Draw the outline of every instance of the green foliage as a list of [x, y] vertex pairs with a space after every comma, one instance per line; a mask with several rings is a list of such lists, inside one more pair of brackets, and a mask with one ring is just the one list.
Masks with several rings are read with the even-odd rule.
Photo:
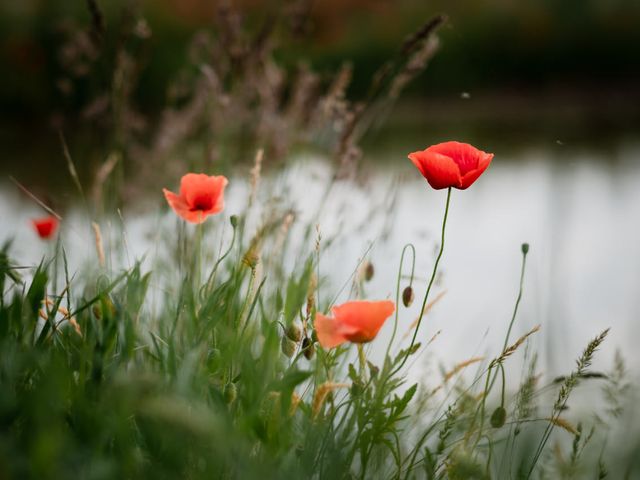
[[[405, 371], [397, 368], [423, 348], [418, 344], [404, 348], [378, 366], [368, 360], [360, 348], [354, 364], [353, 348], [343, 347], [327, 351], [314, 344], [312, 319], [301, 313], [312, 282], [313, 256], [286, 278], [286, 298], [282, 299], [280, 289], [254, 279], [255, 272], [243, 264], [243, 248], [237, 248], [202, 285], [195, 277], [175, 271], [178, 283], [165, 278], [167, 287], [156, 291], [151, 281], [163, 281], [137, 263], [125, 271], [70, 276], [66, 259], [44, 262], [19, 277], [6, 250], [0, 260], [5, 287], [0, 310], [0, 458], [8, 476], [24, 478], [57, 478], [78, 475], [92, 478], [135, 477], [150, 478], [257, 478], [261, 477], [330, 478], [495, 478], [509, 458], [531, 466], [531, 446], [524, 439], [535, 414], [532, 404], [538, 393], [535, 358], [512, 405], [494, 407], [490, 421], [484, 422], [486, 393], [474, 388], [493, 375], [489, 368], [468, 388], [457, 381], [440, 401], [424, 385], [405, 385]], [[583, 453], [599, 438], [596, 425], [584, 436], [581, 424], [566, 456], [550, 465], [546, 454], [540, 471], [550, 468], [569, 479], [589, 470], [590, 458]], [[563, 403], [578, 381], [601, 380], [603, 375], [589, 375], [588, 368], [603, 335], [587, 346], [576, 371], [565, 379], [558, 394]], [[616, 390], [628, 391], [622, 360], [618, 359], [604, 392], [619, 399], [611, 415], [621, 416], [625, 406]], [[495, 366], [511, 359], [522, 339], [492, 362]], [[318, 351], [311, 359], [303, 354], [304, 340]], [[283, 355], [281, 341], [292, 343], [291, 355]], [[605, 457], [592, 467], [607, 473]], [[150, 291], [163, 292], [160, 300], [151, 301]], [[53, 290], [62, 278], [61, 292]], [[527, 472], [514, 463], [512, 470]], [[270, 255], [266, 250], [255, 257]]]

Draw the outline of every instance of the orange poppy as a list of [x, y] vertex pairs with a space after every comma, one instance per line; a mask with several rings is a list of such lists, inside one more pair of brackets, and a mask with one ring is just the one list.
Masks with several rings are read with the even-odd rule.
[[410, 159], [433, 188], [437, 189], [450, 188], [465, 189], [473, 184], [489, 165], [494, 155], [480, 150], [468, 144], [454, 141], [450, 141], [431, 146], [424, 150], [412, 153], [408, 155]]
[[58, 219], [54, 216], [49, 216], [31, 220], [32, 224], [40, 238], [45, 239], [49, 239], [54, 236], [58, 226]]
[[329, 317], [317, 312], [314, 324], [319, 342], [325, 348], [332, 348], [348, 341], [355, 343], [365, 343], [373, 340], [386, 320], [395, 310], [395, 304], [391, 301], [351, 301], [332, 308], [333, 317]]
[[207, 216], [219, 213], [224, 209], [224, 190], [228, 182], [227, 178], [223, 176], [210, 176], [203, 174], [188, 173], [182, 177], [180, 187], [180, 194], [178, 195], [166, 189], [163, 189], [164, 194], [167, 201], [175, 213], [187, 221], [193, 223], [200, 223], [204, 222]]

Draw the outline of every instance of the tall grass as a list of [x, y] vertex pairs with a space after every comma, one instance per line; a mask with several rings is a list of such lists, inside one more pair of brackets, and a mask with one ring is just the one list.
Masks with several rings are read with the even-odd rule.
[[[203, 127], [226, 149], [242, 142], [244, 121], [257, 111], [270, 121], [251, 123], [252, 142], [265, 145], [265, 158], [281, 158], [294, 142], [280, 135], [292, 124], [306, 135], [322, 113], [337, 160], [327, 191], [351, 169], [358, 139], [387, 104], [376, 100], [395, 98], [408, 80], [422, 69], [435, 48], [432, 33], [444, 20], [438, 16], [405, 42], [398, 58], [383, 66], [372, 82], [371, 96], [363, 105], [345, 100], [350, 71], [346, 66], [312, 102], [305, 96], [315, 80], [302, 66], [296, 81], [301, 84], [283, 101], [266, 77], [276, 67], [265, 35], [248, 42], [229, 10], [221, 11], [220, 37], [201, 41], [213, 56], [199, 62], [186, 98], [166, 110], [148, 144], [135, 137], [135, 111], [129, 102], [134, 61], [124, 42], [118, 51], [108, 103], [111, 142], [90, 190], [84, 188], [64, 139], [61, 135], [69, 170], [91, 217], [97, 256], [90, 267], [72, 270], [64, 232], [36, 267], [14, 260], [9, 241], [0, 254], [0, 478], [434, 478], [620, 478], [640, 472], [631, 453], [639, 451], [637, 439], [620, 448], [613, 440], [632, 391], [620, 356], [611, 374], [590, 370], [596, 351], [608, 333], [603, 331], [585, 349], [574, 370], [558, 381], [547, 381], [537, 369], [533, 341], [538, 328], [523, 332], [517, 321], [518, 305], [525, 291], [525, 247], [519, 290], [502, 349], [486, 360], [461, 351], [460, 363], [439, 378], [411, 384], [406, 381], [415, 357], [430, 346], [417, 335], [420, 320], [411, 328], [411, 342], [394, 334], [388, 345], [373, 344], [387, 353], [375, 364], [364, 349], [349, 344], [325, 351], [317, 342], [313, 321], [317, 312], [327, 312], [349, 283], [356, 297], [373, 269], [359, 260], [350, 279], [326, 277], [319, 262], [327, 242], [313, 221], [291, 228], [298, 220], [290, 209], [267, 208], [254, 227], [256, 197], [268, 206], [277, 205], [273, 192], [261, 191], [262, 151], [256, 154], [246, 211], [228, 218], [222, 215], [195, 228], [177, 219], [175, 228], [158, 231], [158, 254], [150, 265], [137, 258], [125, 267], [112, 259], [128, 255], [121, 210], [106, 193], [123, 194], [139, 176], [125, 176], [124, 159], [153, 160], [145, 167], [158, 170], [170, 157], [165, 152], [185, 148], [187, 137], [201, 142]], [[419, 246], [409, 245], [401, 253], [396, 281], [396, 325], [413, 299], [415, 256], [423, 254]], [[603, 399], [595, 414], [567, 414], [570, 398], [593, 382], [604, 382]], [[109, 40], [96, 2], [91, 2], [91, 46], [97, 50]], [[522, 378], [508, 382], [506, 364], [522, 360]], [[111, 220], [118, 233], [104, 239], [100, 226]], [[154, 183], [156, 192], [164, 185], [156, 174], [143, 178]], [[407, 286], [405, 254], [410, 251], [412, 267]], [[432, 306], [425, 291], [420, 318]], [[218, 57], [224, 76], [210, 69]], [[212, 91], [224, 105], [212, 108]], [[145, 33], [137, 20], [131, 32]], [[434, 260], [433, 283], [442, 249]], [[229, 117], [239, 121], [227, 132]], [[277, 125], [277, 131], [264, 131], [265, 125]], [[171, 168], [187, 168], [174, 161]]]
[[[620, 357], [612, 374], [593, 372], [589, 367], [607, 331], [593, 339], [579, 358], [575, 370], [556, 382], [542, 384], [530, 343], [538, 327], [511, 342], [507, 333], [504, 348], [491, 360], [470, 357], [443, 374], [442, 386], [434, 389], [425, 384], [407, 384], [411, 357], [429, 347], [403, 339], [390, 340], [404, 348], [389, 348], [380, 365], [368, 360], [365, 350], [348, 345], [325, 351], [316, 343], [313, 322], [316, 311], [327, 312], [338, 291], [329, 279], [318, 276], [318, 260], [324, 247], [321, 236], [302, 243], [290, 240], [292, 217], [287, 211], [268, 214], [257, 228], [248, 228], [247, 213], [231, 217], [226, 228], [222, 216], [193, 229], [178, 222], [180, 234], [166, 237], [151, 271], [145, 271], [138, 261], [125, 270], [104, 261], [116, 244], [104, 244], [95, 225], [97, 251], [93, 267], [72, 273], [63, 234], [50, 254], [32, 269], [19, 268], [6, 244], [0, 258], [0, 419], [0, 463], [7, 478], [116, 477], [265, 478], [536, 478], [546, 473], [547, 478], [593, 478], [594, 472], [634, 472], [632, 460], [621, 466], [607, 446], [611, 432], [606, 423], [623, 416], [629, 389]], [[583, 413], [578, 424], [566, 418], [568, 402], [577, 387], [586, 382], [605, 382], [605, 407], [598, 410], [598, 419]], [[516, 361], [523, 350], [529, 360], [517, 391], [509, 391], [504, 364]], [[400, 295], [403, 276], [398, 276], [396, 292], [399, 315], [404, 315]], [[292, 270], [283, 267], [285, 258], [301, 258]], [[472, 365], [480, 366], [468, 381], [463, 373]], [[234, 235], [218, 237], [220, 230], [231, 227]], [[259, 175], [254, 168], [253, 188], [259, 189]], [[515, 314], [508, 329], [520, 330]], [[550, 405], [544, 400], [555, 393], [557, 399]], [[364, 281], [358, 267], [354, 272], [357, 281]], [[311, 224], [301, 231], [314, 232]], [[599, 456], [583, 452], [599, 450]]]

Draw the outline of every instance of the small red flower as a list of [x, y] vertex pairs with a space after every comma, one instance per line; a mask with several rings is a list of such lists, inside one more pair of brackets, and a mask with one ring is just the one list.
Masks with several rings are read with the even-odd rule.
[[31, 220], [32, 223], [36, 231], [40, 238], [45, 239], [49, 239], [54, 236], [58, 226], [58, 219], [54, 216], [48, 216], [40, 218]]
[[180, 187], [180, 194], [178, 195], [166, 189], [163, 189], [164, 194], [167, 201], [173, 210], [181, 217], [187, 221], [193, 223], [200, 223], [204, 222], [207, 216], [219, 213], [224, 209], [224, 190], [228, 182], [227, 178], [223, 176], [210, 176], [203, 174], [188, 173], [182, 177]]
[[408, 154], [409, 158], [434, 189], [442, 189], [451, 187], [464, 190], [473, 184], [489, 165], [494, 155], [477, 149], [471, 145], [454, 141], [450, 141], [431, 146], [425, 150]]
[[319, 342], [325, 348], [333, 348], [347, 341], [358, 343], [364, 343], [372, 341], [377, 335], [384, 322], [395, 311], [395, 304], [391, 301], [351, 301], [332, 308], [333, 317], [329, 317], [317, 312], [314, 324]]

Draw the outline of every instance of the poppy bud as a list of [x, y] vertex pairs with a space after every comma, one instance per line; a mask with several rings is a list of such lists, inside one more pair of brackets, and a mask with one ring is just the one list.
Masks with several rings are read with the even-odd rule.
[[307, 360], [311, 360], [312, 359], [315, 352], [315, 348], [312, 341], [307, 337], [306, 336], [303, 340], [302, 345], [303, 354]]
[[373, 277], [375, 272], [374, 269], [373, 265], [371, 262], [367, 262], [365, 266], [364, 273], [364, 278], [366, 282], [370, 281]]
[[300, 328], [296, 323], [292, 323], [286, 330], [285, 332], [287, 337], [292, 341], [296, 343], [300, 341], [302, 337], [302, 333]]
[[236, 215], [231, 215], [230, 220], [230, 222], [233, 228], [236, 228], [238, 224], [238, 216]]
[[496, 428], [500, 428], [505, 424], [506, 416], [506, 411], [504, 407], [500, 406], [496, 408], [491, 416], [490, 421], [492, 427]]
[[402, 296], [402, 300], [405, 307], [409, 307], [412, 303], [414, 299], [414, 294], [413, 290], [411, 286], [407, 286], [403, 291]]
[[237, 396], [237, 388], [235, 384], [231, 382], [226, 384], [223, 391], [223, 395], [225, 402], [229, 405], [233, 403], [236, 400]]
[[529, 244], [527, 243], [523, 243], [521, 247], [522, 252], [525, 256], [529, 251]]
[[294, 355], [296, 348], [296, 343], [291, 340], [286, 336], [283, 336], [281, 342], [281, 349], [282, 351], [286, 356], [290, 358]]

